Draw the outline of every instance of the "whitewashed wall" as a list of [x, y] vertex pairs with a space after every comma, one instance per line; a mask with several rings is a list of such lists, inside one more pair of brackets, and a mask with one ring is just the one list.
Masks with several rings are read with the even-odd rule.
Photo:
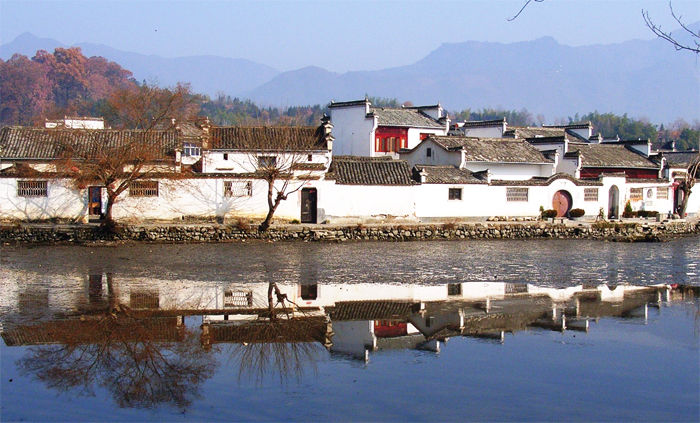
[[[406, 161], [411, 169], [417, 164], [430, 165], [451, 165], [459, 167], [461, 163], [461, 151], [448, 151], [431, 139], [427, 139], [415, 147], [411, 152], [400, 154], [400, 159]], [[431, 148], [431, 156], [427, 157], [427, 149]]]
[[554, 171], [554, 163], [548, 164], [539, 164], [519, 163], [515, 164], [501, 163], [485, 163], [465, 162], [463, 166], [464, 168], [473, 172], [480, 172], [488, 169], [492, 180], [528, 180], [534, 177], [549, 177], [553, 175]]
[[[142, 219], [165, 220], [180, 219], [184, 217], [212, 218], [243, 217], [254, 219], [263, 219], [268, 212], [267, 197], [268, 184], [264, 181], [252, 179], [229, 179], [225, 178], [196, 178], [180, 180], [160, 180], [159, 197], [130, 197], [127, 191], [114, 205], [113, 216], [115, 220], [128, 221]], [[281, 202], [275, 214], [275, 219], [284, 220], [299, 220], [301, 216], [301, 188]], [[232, 197], [224, 196], [224, 181], [252, 181], [252, 196]], [[320, 181], [292, 181], [286, 192], [290, 192], [298, 188], [316, 187]], [[276, 187], [281, 188], [284, 181], [276, 181]]]
[[370, 186], [348, 185], [334, 185], [330, 187], [319, 189], [319, 208], [323, 208], [326, 218], [331, 223], [340, 223], [348, 221], [355, 221], [368, 222], [372, 221], [383, 222], [390, 222], [396, 220], [415, 220], [414, 205], [414, 186]]
[[[257, 167], [257, 158], [263, 156], [276, 156], [278, 163], [278, 167], [283, 170], [288, 169], [290, 165], [299, 163], [306, 164], [322, 164], [327, 168], [330, 163], [331, 155], [329, 151], [322, 150], [316, 151], [283, 154], [271, 152], [236, 152], [224, 150], [210, 150], [203, 152], [202, 160], [202, 173], [251, 173], [256, 171]], [[311, 155], [311, 160], [309, 160], [309, 155]], [[301, 173], [310, 173], [307, 171]]]
[[40, 220], [54, 218], [81, 220], [87, 211], [87, 195], [86, 191], [75, 190], [71, 180], [47, 179], [47, 197], [22, 197], [17, 195], [17, 182], [23, 180], [30, 180], [25, 178], [0, 178], [0, 220]]
[[374, 118], [367, 118], [368, 109], [366, 104], [360, 104], [356, 106], [338, 107], [334, 107], [330, 109], [331, 122], [333, 125], [333, 135], [335, 139], [333, 145], [333, 154], [338, 155], [351, 155], [369, 157], [373, 155], [374, 149], [374, 131], [376, 128], [376, 123]]
[[502, 138], [505, 126], [506, 125], [500, 125], [498, 126], [470, 127], [464, 127], [460, 128], [460, 130], [464, 136], [470, 137], [489, 138]]

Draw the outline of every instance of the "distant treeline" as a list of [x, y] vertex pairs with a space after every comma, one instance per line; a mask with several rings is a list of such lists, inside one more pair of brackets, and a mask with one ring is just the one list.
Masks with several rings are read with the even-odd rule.
[[[105, 116], [104, 101], [119, 88], [137, 87], [141, 84], [133, 78], [133, 74], [116, 63], [101, 57], [85, 57], [79, 47], [67, 48], [57, 48], [52, 54], [40, 49], [32, 59], [22, 55], [15, 55], [7, 61], [0, 60], [0, 125], [42, 125], [45, 119], [56, 119], [65, 116]], [[209, 117], [215, 125], [318, 125], [322, 116], [329, 112], [328, 105], [317, 105], [284, 107], [262, 107], [247, 99], [234, 98], [222, 94], [213, 99], [206, 95], [192, 94], [192, 99], [199, 108], [199, 115]], [[583, 115], [556, 119], [552, 124], [566, 124], [592, 122], [595, 133], [601, 133], [605, 138], [618, 136], [622, 139], [650, 139], [656, 148], [662, 147], [674, 140], [677, 150], [697, 149], [700, 136], [700, 119], [690, 123], [680, 118], [667, 126], [651, 124], [647, 119], [635, 119], [610, 113], [600, 113], [596, 111]], [[540, 126], [547, 123], [543, 114], [534, 115], [526, 109], [516, 110], [506, 110], [502, 108], [484, 108], [479, 110], [448, 111], [452, 121], [468, 121], [501, 119], [505, 117], [510, 126]], [[397, 98], [368, 97], [375, 107], [388, 107], [413, 106], [411, 101], [400, 102]]]

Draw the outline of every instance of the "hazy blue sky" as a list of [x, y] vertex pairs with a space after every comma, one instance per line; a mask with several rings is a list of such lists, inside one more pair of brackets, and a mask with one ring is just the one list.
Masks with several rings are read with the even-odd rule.
[[[283, 71], [313, 65], [333, 71], [371, 70], [408, 64], [417, 61], [445, 42], [483, 41], [510, 42], [530, 40], [544, 36], [552, 36], [561, 43], [571, 46], [618, 43], [633, 39], [649, 39], [655, 37], [644, 25], [641, 9], [648, 10], [664, 28], [675, 29], [666, 0], [643, 1], [631, 0], [546, 0], [541, 3], [532, 3], [513, 23], [506, 20], [518, 12], [525, 0], [455, 1], [300, 1], [293, 0], [261, 1], [34, 1], [0, 0], [0, 44], [8, 43], [23, 32], [30, 32], [40, 37], [52, 38], [66, 44], [85, 42], [104, 44], [122, 50], [173, 57], [205, 54], [248, 59], [269, 65]], [[674, 9], [689, 23], [700, 21], [700, 1], [674, 1]]]

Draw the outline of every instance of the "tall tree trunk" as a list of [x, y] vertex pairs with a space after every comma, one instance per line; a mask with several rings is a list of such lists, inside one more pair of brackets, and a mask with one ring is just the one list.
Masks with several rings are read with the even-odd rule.
[[268, 212], [264, 221], [259, 225], [258, 230], [262, 232], [266, 231], [269, 227], [272, 219], [277, 208], [282, 200], [286, 199], [286, 196], [279, 192], [273, 201], [274, 189], [274, 179], [272, 180], [268, 180], [268, 191], [267, 195], [268, 207]]

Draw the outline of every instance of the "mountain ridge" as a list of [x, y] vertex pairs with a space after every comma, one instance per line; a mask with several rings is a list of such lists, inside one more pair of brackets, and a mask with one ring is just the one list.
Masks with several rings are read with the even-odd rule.
[[[172, 85], [178, 81], [191, 82], [194, 90], [214, 96], [217, 92], [250, 99], [262, 105], [287, 106], [310, 104], [326, 104], [332, 100], [341, 101], [363, 98], [367, 94], [374, 96], [410, 100], [417, 104], [440, 102], [451, 110], [502, 107], [511, 110], [526, 108], [534, 114], [542, 112], [550, 123], [556, 118], [594, 111], [628, 114], [632, 117], [646, 117], [657, 123], [671, 122], [677, 118], [696, 119], [700, 110], [700, 78], [695, 55], [676, 51], [661, 39], [627, 41], [623, 43], [574, 47], [560, 44], [551, 35], [533, 40], [508, 43], [474, 41], [443, 43], [423, 58], [412, 64], [371, 71], [332, 72], [315, 65], [284, 72], [244, 59], [234, 59], [211, 55], [171, 58], [121, 51], [105, 45], [78, 43], [85, 55], [101, 55], [132, 71], [137, 79], [155, 80], [164, 85]], [[55, 40], [24, 33], [10, 43], [0, 46], [0, 57], [6, 60], [15, 51], [33, 57], [37, 45], [46, 50], [66, 46]]]

